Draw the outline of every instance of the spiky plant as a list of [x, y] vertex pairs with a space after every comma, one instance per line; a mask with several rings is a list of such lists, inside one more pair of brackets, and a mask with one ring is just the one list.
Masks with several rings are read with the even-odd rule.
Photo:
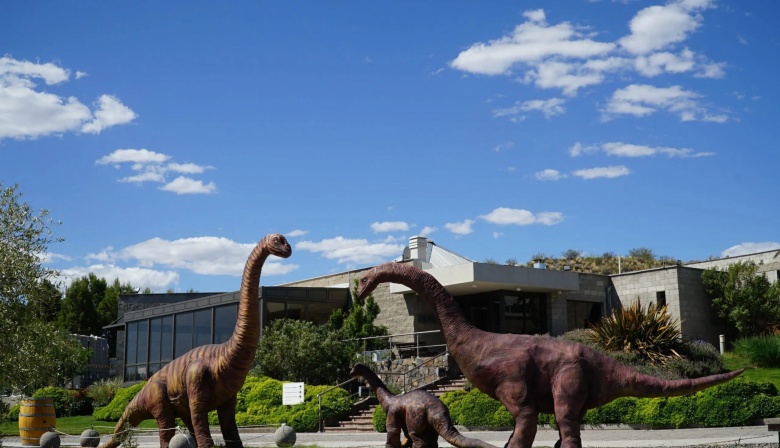
[[628, 353], [635, 353], [655, 365], [663, 365], [670, 360], [681, 358], [680, 349], [682, 344], [681, 335], [677, 320], [671, 317], [665, 305], [659, 308], [654, 302], [644, 308], [638, 300], [628, 307], [614, 310], [612, 314], [601, 319], [592, 329], [592, 340], [607, 351], [622, 351]]

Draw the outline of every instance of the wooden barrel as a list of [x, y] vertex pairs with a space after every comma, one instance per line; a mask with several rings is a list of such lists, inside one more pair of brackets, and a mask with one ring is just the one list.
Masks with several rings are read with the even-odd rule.
[[39, 439], [45, 432], [56, 427], [56, 420], [54, 404], [52, 398], [29, 398], [21, 400], [18, 422], [21, 444], [27, 446], [39, 446]]

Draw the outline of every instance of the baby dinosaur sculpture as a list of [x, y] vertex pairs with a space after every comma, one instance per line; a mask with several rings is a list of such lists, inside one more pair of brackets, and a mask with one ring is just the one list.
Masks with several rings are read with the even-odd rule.
[[582, 418], [586, 410], [597, 407], [623, 396], [648, 397], [665, 397], [691, 394], [709, 387], [729, 381], [740, 374], [744, 369], [695, 379], [665, 380], [643, 374], [586, 345], [539, 335], [497, 334], [478, 329], [467, 320], [449, 292], [430, 274], [407, 264], [387, 263], [368, 270], [359, 281], [358, 297], [365, 297], [381, 283], [390, 282], [405, 285], [417, 293], [430, 303], [437, 313], [449, 350], [464, 374], [475, 387], [503, 404], [515, 420], [515, 426], [505, 448], [530, 448], [536, 435], [538, 413], [554, 413], [559, 427], [560, 439], [556, 446], [581, 448], [580, 427]]
[[[447, 408], [439, 399], [429, 392], [421, 390], [414, 390], [398, 396], [390, 392], [380, 378], [368, 367], [362, 364], [355, 364], [350, 373], [350, 377], [360, 376], [375, 390], [377, 399], [387, 415], [386, 424], [387, 431], [386, 448], [407, 448], [410, 444], [414, 448], [437, 448], [439, 434], [451, 445], [460, 448], [496, 448], [495, 446], [477, 439], [469, 438], [461, 435], [453, 425]], [[401, 438], [401, 430], [407, 439], [402, 445]]]
[[[281, 234], [271, 234], [263, 238], [256, 246], [249, 256], [245, 266], [240, 292], [237, 322], [232, 336], [224, 343], [197, 347], [175, 359], [153, 375], [128, 405], [116, 425], [115, 433], [122, 431], [126, 424], [134, 427], [144, 420], [152, 418], [156, 419], [160, 432], [160, 448], [167, 448], [175, 432], [175, 417], [180, 418], [195, 436], [198, 447], [204, 448], [214, 446], [209, 427], [208, 412], [216, 409], [226, 447], [242, 447], [235, 419], [236, 395], [243, 384], [254, 358], [259, 339], [260, 330], [258, 288], [262, 267], [269, 254], [287, 259], [291, 254], [291, 246]], [[100, 448], [116, 448], [120, 443], [116, 434]]]

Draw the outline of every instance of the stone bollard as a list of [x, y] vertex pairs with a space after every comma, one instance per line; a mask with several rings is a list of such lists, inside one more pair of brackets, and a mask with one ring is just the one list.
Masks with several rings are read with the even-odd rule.
[[169, 448], [197, 448], [197, 444], [194, 436], [188, 432], [180, 432], [174, 435], [171, 439], [169, 443]]
[[296, 442], [296, 434], [293, 428], [282, 423], [280, 427], [275, 431], [274, 439], [275, 443], [278, 447], [289, 447], [293, 446]]
[[92, 448], [97, 447], [100, 443], [100, 435], [96, 430], [92, 429], [86, 429], [81, 433], [79, 441], [81, 447], [87, 448], [88, 447]]
[[60, 435], [53, 431], [48, 431], [42, 435], [39, 440], [39, 446], [42, 448], [59, 448], [61, 443]]

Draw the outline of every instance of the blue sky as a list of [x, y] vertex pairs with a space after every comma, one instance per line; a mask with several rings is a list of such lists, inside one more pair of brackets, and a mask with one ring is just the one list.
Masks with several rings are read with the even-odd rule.
[[777, 198], [780, 125], [777, 74], [780, 62], [780, 2], [751, 0], [603, 1], [570, 0], [513, 2], [13, 2], [4, 4], [0, 41], [0, 177], [4, 186], [19, 184], [25, 202], [63, 222], [55, 231], [66, 240], [51, 246], [46, 262], [61, 271], [64, 282], [91, 273], [159, 291], [236, 291], [244, 261], [257, 240], [270, 232], [286, 233], [293, 246], [292, 258], [267, 262], [261, 283], [276, 284], [367, 266], [396, 258], [411, 236], [423, 233], [440, 245], [475, 260], [528, 260], [538, 252], [556, 256], [571, 248], [592, 255], [648, 247], [660, 256], [691, 260], [779, 248]]

